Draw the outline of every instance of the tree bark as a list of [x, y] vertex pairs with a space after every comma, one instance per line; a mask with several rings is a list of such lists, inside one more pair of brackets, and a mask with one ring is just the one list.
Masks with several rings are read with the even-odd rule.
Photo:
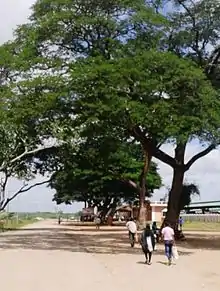
[[111, 205], [110, 204], [109, 212], [106, 214], [108, 215], [107, 222], [108, 225], [111, 226], [113, 222], [113, 218], [116, 211], [117, 205], [117, 201], [115, 197], [114, 199]]
[[105, 201], [104, 202], [104, 203], [101, 208], [101, 212], [100, 214], [102, 222], [104, 222], [107, 214], [108, 213], [111, 202], [111, 197], [106, 197]]
[[138, 218], [140, 226], [145, 226], [146, 222], [146, 214], [147, 210], [145, 206], [145, 200], [147, 191], [146, 182], [146, 178], [149, 170], [152, 157], [152, 156], [149, 151], [144, 150], [144, 164], [142, 172], [140, 176], [140, 181], [139, 200], [139, 218]]
[[178, 144], [175, 150], [175, 157], [176, 165], [173, 169], [173, 177], [171, 190], [169, 194], [168, 209], [167, 214], [165, 220], [167, 222], [175, 229], [178, 221], [178, 219], [180, 212], [179, 204], [182, 191], [183, 187], [184, 176], [186, 169], [184, 163], [185, 153], [186, 147], [186, 143], [182, 144]]
[[180, 212], [179, 207], [179, 203], [182, 191], [183, 185], [184, 176], [185, 172], [183, 167], [177, 167], [173, 169], [173, 178], [171, 190], [169, 194], [168, 209], [165, 221], [171, 224], [173, 226], [172, 227], [176, 228], [176, 226]]

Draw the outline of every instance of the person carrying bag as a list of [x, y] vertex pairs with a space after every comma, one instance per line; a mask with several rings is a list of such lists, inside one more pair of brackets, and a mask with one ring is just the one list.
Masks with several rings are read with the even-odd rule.
[[178, 260], [179, 259], [179, 255], [178, 250], [176, 244], [174, 244], [172, 248], [172, 256], [174, 260]]

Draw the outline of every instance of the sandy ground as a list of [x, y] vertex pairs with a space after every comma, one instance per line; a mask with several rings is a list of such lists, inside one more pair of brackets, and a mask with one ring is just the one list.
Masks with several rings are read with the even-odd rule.
[[91, 228], [70, 226], [65, 224], [58, 226], [55, 221], [43, 221], [20, 230], [5, 233], [0, 236], [0, 255], [1, 289], [9, 291], [62, 291], [81, 291], [92, 290], [101, 291], [124, 290], [128, 291], [133, 290], [141, 291], [150, 288], [156, 290], [171, 291], [176, 289], [180, 291], [198, 291], [202, 290], [215, 291], [220, 291], [220, 235], [197, 233], [195, 237], [194, 233], [188, 233], [188, 241], [179, 245], [180, 258], [176, 264], [170, 267], [166, 266], [163, 251], [163, 246], [158, 245], [158, 249], [155, 253], [152, 266], [144, 265], [144, 257], [138, 245], [132, 250], [129, 246], [127, 240], [127, 233], [121, 228], [103, 228], [98, 232]]

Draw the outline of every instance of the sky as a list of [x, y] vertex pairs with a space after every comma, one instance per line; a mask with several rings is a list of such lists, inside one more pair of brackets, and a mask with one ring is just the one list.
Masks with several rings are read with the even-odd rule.
[[[199, 186], [201, 194], [199, 199], [204, 201], [207, 200], [220, 200], [220, 154], [220, 150], [213, 150], [210, 154], [196, 162], [187, 173], [186, 178], [187, 182], [195, 183]], [[30, 14], [29, 8], [34, 4], [35, 0], [6, 0], [1, 2], [0, 17], [0, 44], [13, 38], [13, 31], [17, 25], [27, 22], [27, 19]], [[21, 195], [11, 203], [9, 207], [10, 211], [57, 211], [56, 203], [52, 203], [53, 191], [44, 185], [43, 185]], [[160, 162], [156, 161], [158, 163], [159, 171], [163, 179], [164, 187], [157, 191], [153, 197], [153, 200], [158, 200], [163, 197], [171, 183], [172, 179], [172, 169], [168, 166]], [[203, 149], [198, 142], [194, 141], [188, 145], [187, 149], [186, 158], [188, 159], [195, 153]], [[16, 191], [23, 183], [14, 179], [10, 181], [7, 191], [9, 196]], [[66, 212], [74, 212], [80, 210], [83, 204], [75, 204], [71, 206], [59, 206], [60, 209]], [[163, 150], [172, 155], [174, 150], [172, 144], [167, 144], [162, 147]], [[42, 181], [43, 177], [38, 177], [37, 182]]]

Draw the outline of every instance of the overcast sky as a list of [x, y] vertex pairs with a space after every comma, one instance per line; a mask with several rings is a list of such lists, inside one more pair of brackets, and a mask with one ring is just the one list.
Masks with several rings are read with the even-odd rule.
[[[220, 181], [219, 177], [220, 169], [220, 154], [219, 150], [215, 150], [205, 157], [197, 162], [189, 171], [186, 176], [188, 182], [193, 182], [199, 185], [201, 193], [200, 200], [216, 200], [220, 199]], [[35, 1], [33, 0], [5, 0], [1, 2], [0, 17], [0, 43], [10, 40], [13, 36], [13, 31], [17, 25], [27, 22], [27, 18], [30, 13], [29, 9]], [[55, 211], [56, 205], [52, 202], [53, 192], [45, 186], [41, 186], [20, 196], [9, 206], [12, 211]], [[159, 190], [154, 197], [154, 200], [161, 198], [165, 193], [167, 186], [170, 186], [172, 177], [172, 169], [160, 162], [158, 163], [165, 187]], [[192, 142], [187, 149], [187, 158], [188, 158], [203, 148], [196, 142]], [[9, 194], [17, 190], [21, 183], [14, 180], [10, 182], [8, 189]], [[81, 205], [76, 204], [69, 207], [63, 206], [62, 209], [66, 211], [75, 211], [80, 209]], [[170, 145], [166, 145], [162, 148], [168, 153], [173, 154], [173, 147]]]

